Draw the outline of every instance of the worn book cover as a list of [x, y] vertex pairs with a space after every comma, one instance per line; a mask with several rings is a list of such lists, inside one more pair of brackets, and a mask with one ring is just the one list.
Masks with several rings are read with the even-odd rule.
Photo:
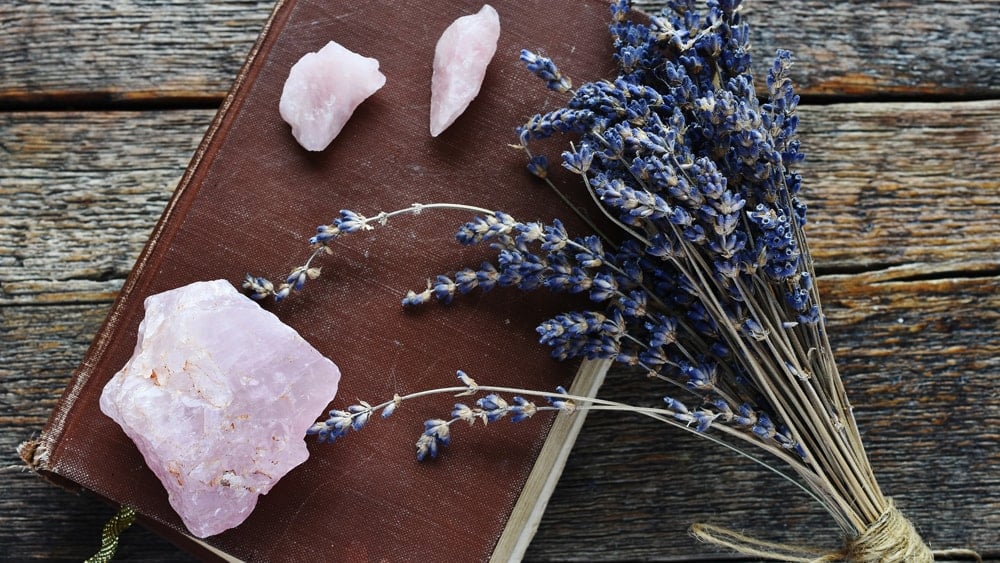
[[[438, 37], [453, 19], [478, 11], [482, 4], [453, 0], [286, 0], [279, 2], [133, 270], [111, 312], [40, 437], [22, 450], [27, 463], [50, 479], [135, 508], [143, 522], [197, 552], [254, 561], [391, 560], [473, 561], [512, 555], [525, 547], [573, 437], [573, 423], [539, 420], [490, 428], [455, 426], [453, 442], [435, 461], [416, 462], [414, 445], [425, 419], [447, 416], [455, 400], [447, 396], [404, 404], [395, 414], [333, 444], [310, 443], [310, 458], [263, 496], [247, 522], [196, 545], [168, 504], [166, 493], [125, 433], [97, 407], [102, 387], [132, 354], [146, 296], [197, 281], [223, 278], [237, 286], [247, 272], [280, 279], [309, 254], [308, 238], [344, 208], [370, 215], [418, 203], [461, 203], [505, 211], [522, 221], [565, 219], [572, 234], [583, 231], [563, 202], [525, 170], [525, 153], [508, 145], [517, 141], [514, 128], [536, 113], [559, 107], [562, 101], [517, 60], [521, 48], [541, 49], [579, 82], [614, 75], [605, 1], [494, 1], [501, 23], [500, 41], [479, 96], [453, 126], [436, 139], [427, 133], [433, 53]], [[470, 294], [447, 306], [434, 304], [410, 311], [399, 304], [407, 289], [423, 290], [428, 278], [478, 264], [491, 255], [488, 248], [461, 247], [453, 237], [458, 226], [472, 217], [456, 211], [426, 212], [418, 216], [402, 216], [373, 231], [342, 237], [333, 244], [334, 254], [322, 258], [323, 275], [287, 302], [263, 304], [340, 367], [344, 376], [333, 406], [341, 409], [360, 400], [375, 402], [422, 389], [455, 385], [455, 370], [464, 370], [481, 383], [550, 390], [584, 372], [591, 393], [601, 376], [600, 366], [556, 362], [537, 341], [536, 324], [574, 305], [568, 297], [497, 289], [490, 295]], [[301, 149], [278, 114], [278, 99], [292, 63], [332, 41], [380, 61], [387, 85], [361, 105], [333, 145], [317, 154]], [[554, 169], [553, 180], [571, 194], [582, 194], [573, 178]]]

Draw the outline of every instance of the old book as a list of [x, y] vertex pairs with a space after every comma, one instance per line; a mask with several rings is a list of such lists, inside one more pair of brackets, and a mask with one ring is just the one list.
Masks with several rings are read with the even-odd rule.
[[[39, 439], [22, 448], [24, 459], [46, 478], [137, 509], [142, 522], [202, 556], [260, 561], [385, 560], [475, 560], [516, 558], [527, 545], [582, 420], [582, 416], [485, 429], [456, 427], [454, 441], [436, 461], [417, 463], [413, 447], [425, 419], [447, 415], [455, 399], [446, 396], [405, 405], [391, 417], [331, 445], [310, 442], [311, 458], [277, 484], [243, 525], [200, 542], [189, 536], [167, 503], [166, 493], [125, 434], [98, 410], [98, 398], [105, 383], [131, 355], [146, 296], [195, 281], [224, 278], [237, 285], [247, 272], [280, 278], [308, 254], [307, 238], [343, 207], [368, 215], [419, 203], [452, 202], [504, 210], [522, 220], [564, 219], [574, 233], [583, 227], [552, 192], [525, 172], [525, 154], [507, 145], [516, 141], [514, 129], [534, 113], [559, 106], [554, 93], [522, 68], [517, 56], [521, 48], [543, 48], [571, 76], [584, 80], [613, 76], [605, 1], [497, 1], [503, 33], [479, 97], [452, 127], [435, 140], [428, 133], [429, 90], [434, 43], [450, 21], [480, 8], [463, 1], [280, 0], [136, 264], [112, 310]], [[549, 390], [575, 380], [578, 393], [595, 393], [607, 365], [559, 363], [538, 343], [534, 326], [574, 303], [566, 296], [499, 289], [489, 296], [469, 295], [448, 306], [431, 305], [415, 311], [404, 310], [399, 301], [407, 289], [422, 290], [427, 278], [477, 264], [491, 255], [487, 248], [463, 248], [453, 240], [457, 226], [471, 217], [458, 212], [426, 212], [418, 217], [403, 216], [374, 231], [338, 239], [334, 255], [323, 258], [324, 275], [287, 302], [264, 304], [341, 367], [344, 375], [335, 407], [455, 383], [455, 371], [463, 368], [480, 382]], [[278, 114], [278, 100], [291, 64], [332, 40], [380, 61], [389, 83], [360, 107], [339, 137], [322, 153], [309, 153], [299, 147]], [[581, 193], [574, 179], [555, 170], [552, 178], [568, 192]]]

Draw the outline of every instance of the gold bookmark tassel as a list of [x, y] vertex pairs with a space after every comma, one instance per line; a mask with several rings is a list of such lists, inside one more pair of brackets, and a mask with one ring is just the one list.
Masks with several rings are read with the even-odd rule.
[[113, 558], [116, 552], [119, 542], [119, 535], [126, 529], [132, 525], [135, 520], [136, 516], [135, 510], [127, 506], [122, 505], [119, 510], [103, 527], [101, 542], [101, 546], [98, 552], [87, 560], [86, 563], [109, 563]]
[[895, 507], [890, 498], [882, 516], [858, 536], [847, 540], [844, 549], [831, 553], [805, 546], [763, 541], [728, 529], [707, 524], [694, 524], [689, 531], [695, 538], [703, 542], [731, 549], [742, 554], [772, 560], [794, 563], [823, 563], [845, 561], [856, 563], [932, 563], [937, 558], [960, 558], [982, 562], [981, 556], [973, 550], [959, 549], [932, 551], [923, 541], [911, 523]]

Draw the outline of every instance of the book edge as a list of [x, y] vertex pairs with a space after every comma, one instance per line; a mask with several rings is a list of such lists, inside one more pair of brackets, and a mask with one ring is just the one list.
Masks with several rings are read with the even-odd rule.
[[[538, 528], [549, 500], [560, 478], [572, 449], [586, 418], [586, 410], [569, 413], [559, 413], [552, 425], [501, 535], [493, 551], [490, 562], [517, 561], [522, 559]], [[605, 359], [583, 361], [568, 391], [571, 394], [595, 398], [613, 361]]]

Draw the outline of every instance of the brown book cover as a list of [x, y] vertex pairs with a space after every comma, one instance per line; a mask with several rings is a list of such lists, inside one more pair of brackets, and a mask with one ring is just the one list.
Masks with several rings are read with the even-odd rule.
[[[244, 524], [195, 545], [170, 507], [165, 492], [130, 440], [97, 406], [104, 385], [132, 354], [146, 296], [196, 281], [223, 278], [238, 286], [246, 272], [280, 278], [309, 254], [307, 238], [344, 208], [371, 215], [416, 203], [451, 202], [504, 210], [522, 221], [564, 219], [576, 234], [583, 230], [557, 196], [525, 172], [525, 155], [507, 145], [516, 141], [514, 129], [533, 114], [562, 104], [518, 59], [520, 48], [541, 49], [578, 81], [613, 76], [606, 1], [512, 0], [492, 3], [501, 17], [501, 39], [479, 96], [453, 126], [436, 139], [428, 134], [431, 66], [436, 39], [454, 18], [478, 11], [481, 5], [457, 0], [281, 0], [277, 6], [135, 266], [111, 312], [40, 437], [22, 450], [27, 462], [48, 478], [136, 508], [142, 521], [189, 548], [252, 561], [480, 560], [520, 553], [529, 539], [581, 419], [557, 422], [552, 434], [545, 419], [487, 428], [455, 427], [454, 441], [435, 461], [416, 462], [414, 445], [425, 419], [446, 416], [455, 400], [449, 395], [405, 404], [389, 419], [376, 421], [332, 445], [309, 441], [310, 458], [276, 485]], [[341, 367], [343, 378], [334, 406], [341, 409], [360, 400], [374, 402], [421, 389], [456, 385], [455, 370], [465, 370], [480, 382], [549, 390], [571, 381], [580, 365], [556, 362], [537, 340], [535, 325], [574, 304], [563, 296], [498, 289], [488, 296], [473, 293], [447, 305], [405, 310], [399, 302], [407, 289], [423, 290], [427, 278], [477, 264], [491, 256], [488, 248], [461, 247], [453, 238], [458, 226], [472, 217], [462, 213], [425, 211], [423, 215], [395, 217], [387, 226], [336, 240], [333, 255], [322, 258], [323, 276], [286, 302], [263, 304]], [[332, 40], [380, 62], [388, 84], [362, 104], [331, 147], [316, 154], [301, 149], [278, 114], [278, 101], [291, 64]], [[585, 365], [588, 392], [594, 392], [606, 366]], [[569, 192], [580, 191], [573, 178], [554, 169], [553, 178]]]

